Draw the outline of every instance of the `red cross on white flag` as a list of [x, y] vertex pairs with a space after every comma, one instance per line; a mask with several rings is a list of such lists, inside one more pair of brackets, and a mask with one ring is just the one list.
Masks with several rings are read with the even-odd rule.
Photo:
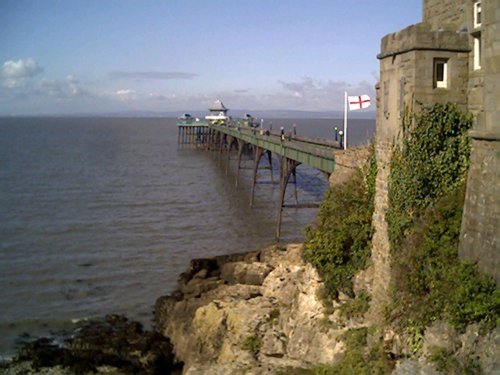
[[361, 95], [359, 96], [348, 96], [348, 100], [349, 110], [354, 111], [352, 110], [357, 110], [364, 109], [369, 107], [371, 103], [370, 101], [370, 97], [367, 95]]

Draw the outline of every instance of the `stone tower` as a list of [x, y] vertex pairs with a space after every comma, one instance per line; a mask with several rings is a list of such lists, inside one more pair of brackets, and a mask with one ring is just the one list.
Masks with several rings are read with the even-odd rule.
[[438, 103], [453, 102], [474, 115], [474, 125], [471, 134], [473, 146], [469, 171], [459, 254], [462, 258], [478, 262], [480, 269], [499, 280], [500, 194], [500, 38], [500, 0], [423, 0], [423, 22], [386, 36], [381, 40], [380, 61], [380, 80], [377, 86], [377, 132], [376, 136], [378, 168], [374, 219], [373, 260], [376, 276], [373, 287], [373, 307], [371, 312], [374, 319], [381, 314], [380, 308], [386, 297], [390, 279], [390, 255], [385, 217], [388, 201], [387, 187], [392, 144], [399, 139], [403, 114], [406, 108], [417, 111], [420, 105], [426, 106]]

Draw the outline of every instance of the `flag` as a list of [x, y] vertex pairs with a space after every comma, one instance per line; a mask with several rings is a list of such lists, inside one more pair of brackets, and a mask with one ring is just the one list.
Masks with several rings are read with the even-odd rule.
[[348, 96], [349, 111], [350, 110], [357, 110], [364, 109], [369, 107], [371, 103], [370, 101], [370, 97], [367, 95], [361, 95], [359, 96]]

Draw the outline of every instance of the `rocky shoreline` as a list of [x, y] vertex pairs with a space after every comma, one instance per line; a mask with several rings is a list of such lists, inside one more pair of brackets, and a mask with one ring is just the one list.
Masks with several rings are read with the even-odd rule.
[[1, 366], [2, 373], [13, 375], [36, 373], [53, 374], [85, 374], [89, 373], [108, 374], [265, 374], [286, 373], [293, 368], [306, 368], [323, 363], [332, 363], [342, 355], [344, 345], [337, 338], [346, 328], [331, 329], [333, 316], [324, 315], [324, 306], [320, 299], [321, 280], [315, 269], [302, 261], [302, 244], [292, 244], [282, 247], [275, 245], [256, 252], [192, 260], [188, 270], [180, 275], [178, 291], [160, 298], [156, 302], [153, 332], [143, 330], [140, 324], [119, 316], [107, 316], [104, 320], [90, 322], [84, 326], [62, 348], [48, 339], [40, 339], [25, 345], [14, 360]]
[[[260, 375], [268, 374], [289, 375], [313, 374], [312, 369], [322, 365], [331, 366], [353, 356], [349, 342], [349, 335], [364, 333], [364, 338], [356, 350], [358, 354], [379, 343], [385, 354], [383, 373], [404, 374], [440, 374], [426, 361], [432, 348], [462, 347], [466, 353], [476, 353], [485, 373], [495, 373], [498, 363], [497, 351], [499, 335], [498, 329], [483, 337], [479, 335], [477, 325], [468, 327], [466, 333], [458, 334], [444, 322], [439, 321], [427, 329], [422, 339], [424, 355], [419, 360], [411, 359], [406, 339], [395, 334], [389, 327], [384, 331], [378, 331], [365, 315], [368, 309], [358, 309], [353, 313], [354, 300], [340, 294], [339, 300], [326, 302], [322, 299], [323, 283], [316, 269], [302, 258], [303, 244], [289, 244], [285, 246], [273, 245], [259, 251], [192, 260], [188, 270], [180, 276], [178, 290], [170, 295], [158, 298], [155, 306], [153, 331], [143, 330], [142, 326], [121, 316], [108, 316], [102, 320], [90, 322], [84, 326], [62, 348], [48, 339], [40, 339], [21, 348], [14, 360], [0, 365], [0, 373], [8, 375], [41, 374], [52, 375], [99, 374]], [[354, 277], [354, 291], [357, 296], [370, 291], [373, 277], [369, 268]]]
[[179, 293], [158, 299], [155, 310], [155, 330], [172, 339], [176, 358], [184, 363], [184, 374], [265, 374], [288, 373], [293, 368], [305, 368], [334, 362], [343, 354], [343, 343], [337, 339], [347, 328], [340, 326], [333, 330], [335, 317], [324, 314], [325, 307], [320, 299], [322, 283], [317, 271], [302, 260], [302, 244], [291, 244], [284, 247], [274, 246], [255, 252], [192, 261], [190, 270], [182, 275]]
[[141, 324], [117, 315], [109, 315], [102, 319], [90, 321], [86, 323], [74, 333], [73, 337], [67, 340], [63, 346], [48, 338], [41, 338], [23, 345], [19, 350], [15, 358], [11, 361], [0, 364], [0, 373], [7, 375], [41, 374], [54, 375], [91, 374], [181, 374], [182, 364], [176, 363], [173, 354], [173, 347], [169, 339], [157, 333], [144, 330]]

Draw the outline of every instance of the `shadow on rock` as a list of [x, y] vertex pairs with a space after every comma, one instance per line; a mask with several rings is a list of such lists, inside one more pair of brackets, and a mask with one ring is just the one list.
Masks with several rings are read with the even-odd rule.
[[157, 333], [143, 330], [142, 326], [139, 322], [128, 321], [124, 316], [110, 315], [103, 320], [92, 321], [83, 326], [76, 334], [74, 338], [67, 341], [66, 347], [61, 347], [55, 344], [52, 340], [44, 338], [25, 344], [19, 351], [12, 364], [29, 361], [34, 371], [42, 368], [60, 366], [68, 369], [77, 374], [82, 374], [90, 372], [100, 372], [100, 368], [107, 367], [118, 369], [121, 374], [176, 374], [181, 372], [183, 363], [176, 363], [173, 353], [173, 347], [169, 339]]

